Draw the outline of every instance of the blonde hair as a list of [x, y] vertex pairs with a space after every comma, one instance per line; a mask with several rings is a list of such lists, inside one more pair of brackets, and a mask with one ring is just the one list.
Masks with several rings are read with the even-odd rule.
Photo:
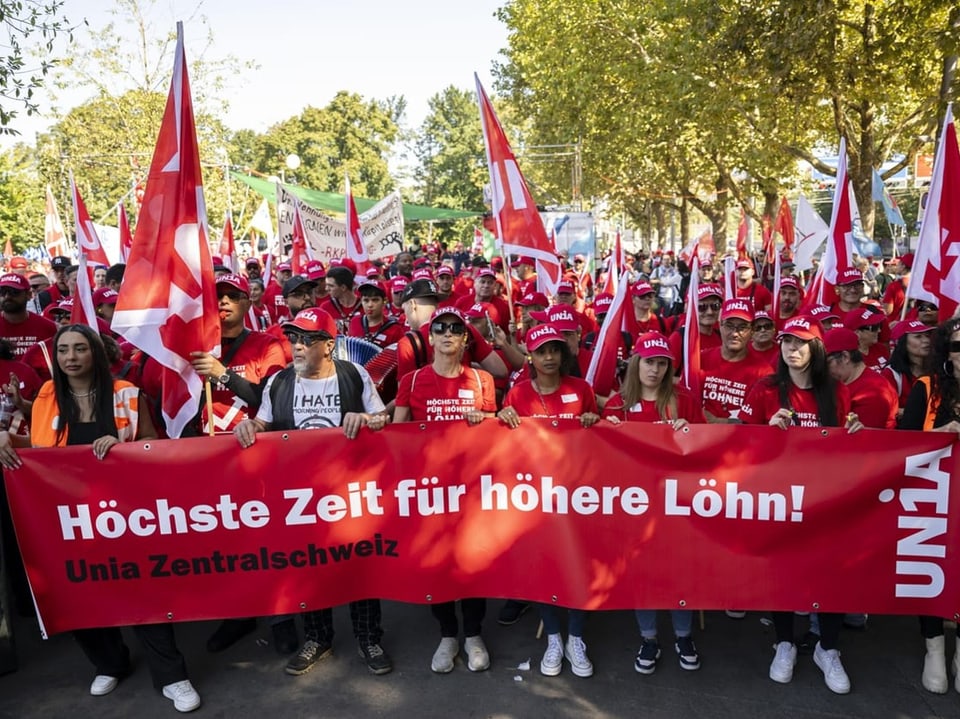
[[[677, 398], [673, 382], [673, 363], [668, 357], [667, 362], [667, 369], [657, 390], [655, 404], [659, 416], [661, 420], [675, 419], [677, 414]], [[625, 412], [640, 401], [642, 397], [642, 387], [639, 377], [639, 366], [641, 357], [635, 354], [630, 358], [620, 392], [623, 402], [623, 407]]]

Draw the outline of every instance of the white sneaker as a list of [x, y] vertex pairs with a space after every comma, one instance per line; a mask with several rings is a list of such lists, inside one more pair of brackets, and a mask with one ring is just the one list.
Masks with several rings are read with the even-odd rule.
[[448, 673], [453, 671], [455, 658], [459, 652], [459, 646], [457, 638], [453, 637], [443, 637], [432, 658], [431, 667], [432, 671], [436, 673]]
[[746, 611], [742, 610], [725, 610], [726, 616], [733, 619], [744, 619], [746, 616]]
[[482, 638], [479, 636], [465, 637], [464, 649], [467, 656], [467, 665], [469, 670], [475, 672], [488, 670], [490, 663], [489, 655]]
[[955, 681], [954, 686], [956, 691], [960, 694], [960, 650], [956, 650], [952, 662], [952, 670], [955, 677]]
[[851, 688], [850, 681], [843, 667], [838, 649], [824, 650], [818, 641], [814, 653], [814, 660], [816, 664], [823, 672], [826, 685], [833, 693], [842, 694], [849, 693]]
[[943, 635], [925, 639], [926, 648], [922, 676], [922, 687], [931, 693], [944, 694], [948, 691], [949, 687], [945, 656], [945, 639]]
[[769, 670], [769, 676], [773, 681], [786, 684], [792, 681], [793, 673], [796, 662], [797, 652], [796, 646], [790, 642], [779, 642], [776, 646], [776, 653]]
[[572, 671], [574, 675], [584, 678], [592, 676], [594, 671], [593, 666], [586, 653], [586, 647], [581, 637], [570, 635], [567, 640], [565, 650], [565, 657], [570, 662]]
[[113, 676], [103, 675], [97, 675], [92, 682], [89, 689], [91, 696], [103, 696], [112, 692], [119, 685], [119, 678]]
[[189, 680], [184, 680], [163, 686], [162, 690], [163, 696], [173, 701], [175, 709], [180, 712], [184, 713], [192, 711], [198, 708], [201, 704], [201, 699]]
[[549, 676], [556, 676], [560, 674], [562, 670], [564, 652], [562, 636], [559, 634], [551, 634], [547, 636], [548, 644], [540, 664], [540, 669], [542, 675]]

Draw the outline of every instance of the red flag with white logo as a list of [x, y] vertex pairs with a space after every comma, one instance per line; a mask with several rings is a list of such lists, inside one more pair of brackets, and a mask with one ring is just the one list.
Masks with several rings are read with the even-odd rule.
[[350, 184], [349, 177], [345, 175], [345, 196], [346, 254], [357, 266], [357, 275], [365, 276], [366, 271], [373, 266], [369, 259], [367, 248], [363, 238], [360, 222]]
[[818, 290], [817, 300], [819, 304], [831, 305], [836, 299], [835, 287], [838, 275], [852, 266], [852, 222], [848, 186], [846, 140], [841, 136], [836, 181], [831, 220], [826, 246], [821, 262], [823, 266], [822, 280]]
[[497, 225], [497, 234], [501, 241], [505, 252], [532, 257], [537, 262], [538, 284], [542, 283], [541, 291], [548, 295], [554, 295], [562, 274], [562, 269], [535, 204], [499, 121], [478, 77], [475, 75], [477, 95], [491, 184], [492, 211]]
[[227, 209], [220, 239], [218, 252], [224, 265], [233, 273], [239, 273], [239, 265], [236, 251], [230, 211]]
[[291, 260], [291, 268], [293, 275], [306, 275], [306, 266], [311, 260], [309, 246], [306, 240], [302, 217], [300, 210], [300, 200], [294, 197], [294, 215], [292, 227]]
[[183, 23], [177, 23], [177, 43], [172, 81], [150, 169], [130, 256], [112, 324], [113, 328], [163, 366], [161, 408], [168, 436], [177, 438], [198, 411], [203, 382], [191, 365], [191, 352], [202, 351], [219, 354], [220, 328], [212, 261], [208, 243], [209, 236], [193, 110], [183, 43]]
[[118, 209], [119, 246], [120, 246], [121, 261], [125, 264], [129, 261], [130, 250], [132, 246], [132, 237], [128, 219], [124, 204], [120, 203]]
[[622, 333], [626, 308], [631, 306], [627, 299], [629, 284], [629, 274], [623, 274], [617, 286], [616, 293], [598, 334], [594, 351], [584, 379], [592, 386], [596, 395], [605, 398], [614, 390], [616, 382], [617, 363], [620, 358], [619, 352], [622, 342]]
[[71, 311], [71, 323], [86, 324], [99, 333], [92, 295], [93, 279], [93, 265], [110, 266], [101, 242], [80, 194], [71, 171], [69, 175], [75, 223], [75, 230], [79, 252], [79, 268], [76, 284], [76, 293]]
[[907, 297], [937, 303], [939, 307], [940, 323], [954, 316], [960, 306], [960, 150], [951, 105], [947, 109], [935, 160], [927, 204], [922, 222], [909, 285], [906, 293]]

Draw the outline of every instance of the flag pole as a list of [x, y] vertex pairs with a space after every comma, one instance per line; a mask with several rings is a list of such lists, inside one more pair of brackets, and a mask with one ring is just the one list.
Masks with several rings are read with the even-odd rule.
[[503, 264], [509, 314], [509, 323], [515, 324], [516, 320], [512, 289], [511, 267], [503, 244], [501, 242], [500, 247], [500, 254]]
[[215, 434], [214, 419], [212, 393], [210, 378], [209, 376], [204, 378], [204, 386], [206, 402], [207, 413], [209, 421], [209, 436], [214, 438]]

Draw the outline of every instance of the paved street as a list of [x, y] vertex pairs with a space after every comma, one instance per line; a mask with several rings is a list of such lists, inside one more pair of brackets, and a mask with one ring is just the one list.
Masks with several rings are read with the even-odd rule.
[[[356, 652], [345, 607], [336, 611], [337, 635], [334, 655], [300, 678], [283, 674], [284, 659], [275, 654], [266, 623], [221, 655], [207, 655], [203, 644], [216, 623], [182, 624], [177, 631], [194, 683], [205, 702], [195, 716], [232, 717], [266, 713], [278, 719], [319, 716], [330, 718], [385, 717], [692, 717], [848, 717], [912, 719], [960, 717], [960, 694], [932, 695], [920, 688], [923, 647], [914, 617], [872, 617], [866, 632], [843, 631], [841, 651], [854, 688], [848, 696], [832, 695], [810, 657], [800, 658], [792, 685], [777, 685], [767, 678], [773, 631], [756, 612], [737, 622], [716, 611], [706, 613], [706, 630], [696, 635], [704, 666], [696, 673], [679, 669], [669, 638], [669, 617], [660, 615], [664, 656], [654, 676], [642, 676], [633, 671], [633, 656], [640, 643], [631, 612], [599, 612], [590, 616], [585, 637], [596, 672], [590, 680], [574, 677], [566, 664], [560, 677], [546, 678], [537, 671], [545, 642], [534, 639], [538, 619], [532, 610], [514, 627], [499, 627], [494, 620], [501, 601], [490, 601], [485, 636], [493, 658], [490, 671], [472, 675], [461, 662], [450, 676], [433, 675], [428, 665], [438, 637], [437, 626], [425, 607], [384, 603], [385, 647], [395, 660], [395, 672], [378, 678], [368, 673]], [[33, 624], [20, 620], [17, 631], [20, 671], [0, 678], [0, 717], [177, 717], [171, 703], [153, 690], [133, 637], [128, 638], [138, 669], [111, 695], [95, 699], [86, 692], [93, 672], [68, 634], [41, 641]], [[531, 670], [517, 669], [529, 659]], [[806, 620], [797, 618], [799, 630]]]

